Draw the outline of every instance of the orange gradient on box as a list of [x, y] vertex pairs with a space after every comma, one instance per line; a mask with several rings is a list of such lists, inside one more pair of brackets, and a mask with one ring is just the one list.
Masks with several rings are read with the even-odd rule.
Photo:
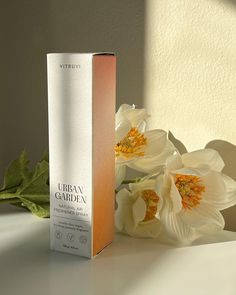
[[115, 185], [115, 158], [114, 154], [115, 136], [115, 98], [116, 76], [115, 78], [116, 58], [113, 56], [98, 56], [93, 56], [93, 140], [93, 216], [93, 255], [96, 255], [100, 251], [108, 244], [112, 242], [114, 233]]

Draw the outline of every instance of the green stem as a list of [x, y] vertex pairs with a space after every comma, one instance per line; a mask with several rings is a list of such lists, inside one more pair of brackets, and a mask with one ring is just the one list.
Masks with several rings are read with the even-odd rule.
[[157, 176], [161, 173], [161, 170], [151, 175], [148, 175], [141, 178], [142, 177], [134, 178], [136, 179], [125, 180], [121, 183], [123, 184], [136, 183], [137, 183], [141, 181], [143, 181], [147, 179], [150, 179]]
[[142, 178], [137, 178], [135, 179], [129, 180], [125, 180], [121, 183], [124, 184], [135, 183], [139, 182]]
[[1, 194], [0, 195], [0, 201], [2, 200], [9, 199], [7, 200], [12, 199], [13, 199], [17, 197], [17, 194], [15, 193], [3, 193]]

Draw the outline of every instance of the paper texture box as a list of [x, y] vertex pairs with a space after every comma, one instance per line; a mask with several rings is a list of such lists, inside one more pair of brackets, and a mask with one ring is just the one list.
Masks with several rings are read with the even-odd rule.
[[49, 131], [50, 186], [51, 249], [74, 254], [91, 258], [112, 242], [114, 233], [114, 214], [115, 162], [114, 155], [115, 133], [115, 102], [116, 58], [113, 54], [105, 53], [90, 54], [84, 53], [52, 53], [47, 55], [48, 81]]

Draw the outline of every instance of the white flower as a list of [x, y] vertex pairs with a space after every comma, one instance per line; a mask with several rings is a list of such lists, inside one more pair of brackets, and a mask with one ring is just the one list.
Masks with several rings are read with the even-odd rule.
[[134, 237], [149, 237], [154, 238], [158, 236], [161, 230], [161, 224], [159, 218], [159, 212], [162, 206], [162, 200], [158, 193], [157, 189], [156, 180], [145, 180], [138, 183], [129, 184], [130, 191], [124, 188], [119, 191], [116, 196], [116, 199], [118, 207], [115, 213], [115, 221], [116, 227], [119, 232], [122, 232]]
[[181, 155], [171, 156], [167, 161], [166, 167], [164, 175], [158, 177], [159, 181], [163, 183], [161, 194], [164, 200], [163, 210], [161, 212], [161, 220], [167, 232], [170, 237], [183, 243], [189, 243], [202, 235], [224, 229], [224, 219], [220, 211], [236, 204], [236, 182], [229, 177], [221, 173], [224, 166], [224, 162], [220, 156], [216, 151], [209, 149], [205, 149]]
[[164, 165], [167, 157], [173, 154], [175, 149], [172, 143], [167, 138], [167, 134], [165, 131], [156, 129], [156, 130], [145, 131], [146, 124], [146, 120], [149, 116], [145, 109], [136, 109], [134, 105], [132, 106], [123, 103], [116, 114], [116, 143], [115, 147], [116, 167], [116, 179], [117, 185], [121, 183], [125, 176], [124, 170], [121, 171], [121, 167], [125, 165], [136, 170], [146, 173], [152, 173], [156, 172], [159, 166]]
[[120, 165], [116, 164], [115, 167], [115, 177], [116, 181], [115, 188], [118, 188], [121, 184], [124, 179], [125, 179], [126, 173], [126, 166], [124, 165]]

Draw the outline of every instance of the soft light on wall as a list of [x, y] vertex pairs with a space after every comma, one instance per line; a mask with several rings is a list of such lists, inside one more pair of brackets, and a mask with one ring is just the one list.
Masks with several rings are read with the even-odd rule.
[[[163, 1], [147, 0], [146, 5], [146, 28], [145, 57], [145, 105], [152, 116], [149, 122], [150, 128], [162, 128], [171, 131], [170, 138], [175, 142], [182, 152], [208, 147], [218, 149], [226, 164], [225, 173], [236, 179], [236, 90], [236, 2], [232, 1], [202, 0], [197, 1], [179, 0], [173, 1], [169, 0]], [[236, 229], [236, 209], [232, 208], [225, 213], [228, 228]]]

